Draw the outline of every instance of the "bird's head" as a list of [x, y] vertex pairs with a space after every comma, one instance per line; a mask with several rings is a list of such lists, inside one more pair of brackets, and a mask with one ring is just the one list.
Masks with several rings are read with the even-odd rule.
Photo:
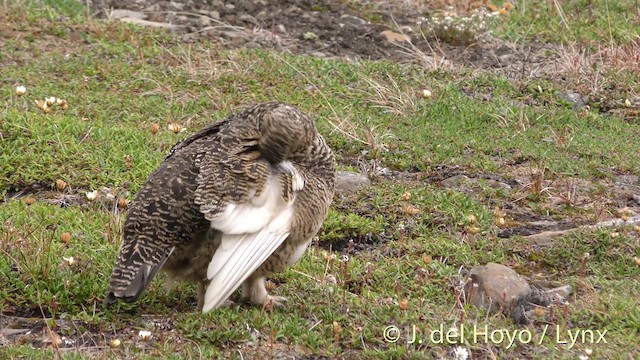
[[270, 163], [274, 164], [278, 163], [295, 155], [300, 152], [305, 152], [308, 147], [312, 145], [317, 135], [315, 127], [311, 119], [303, 113], [291, 106], [284, 104], [277, 104], [275, 108], [263, 113], [258, 122], [260, 137], [258, 144], [261, 152]]

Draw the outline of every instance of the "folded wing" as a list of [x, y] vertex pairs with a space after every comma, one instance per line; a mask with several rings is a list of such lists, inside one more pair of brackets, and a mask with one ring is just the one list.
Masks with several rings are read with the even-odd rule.
[[287, 161], [273, 166], [253, 152], [249, 141], [249, 146], [228, 147], [225, 152], [211, 152], [200, 159], [201, 169], [198, 188], [196, 192], [196, 201], [200, 206], [200, 210], [211, 223], [211, 228], [216, 229], [221, 235], [221, 241], [207, 269], [207, 277], [210, 282], [205, 293], [203, 312], [216, 308], [228, 298], [288, 237], [294, 213], [295, 193], [303, 188], [304, 182], [293, 164]]

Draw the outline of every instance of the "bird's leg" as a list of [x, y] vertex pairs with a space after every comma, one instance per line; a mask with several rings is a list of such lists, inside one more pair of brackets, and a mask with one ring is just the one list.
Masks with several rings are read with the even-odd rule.
[[242, 287], [242, 293], [241, 300], [252, 304], [264, 306], [270, 303], [275, 306], [283, 306], [282, 302], [287, 301], [286, 297], [278, 296], [272, 296], [268, 294], [265, 284], [265, 276], [252, 276], [243, 282]]

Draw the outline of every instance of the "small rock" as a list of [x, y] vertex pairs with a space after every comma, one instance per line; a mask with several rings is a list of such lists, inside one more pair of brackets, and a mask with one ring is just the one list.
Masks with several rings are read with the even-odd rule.
[[244, 36], [242, 32], [238, 31], [219, 31], [219, 35], [222, 37], [230, 40], [242, 38]]
[[462, 192], [472, 194], [489, 188], [497, 190], [501, 190], [508, 193], [512, 190], [512, 187], [508, 184], [504, 182], [492, 179], [474, 178], [469, 178], [468, 176], [460, 174], [445, 179], [440, 182], [441, 185], [445, 187], [455, 189]]
[[136, 24], [144, 26], [155, 27], [159, 28], [176, 29], [178, 26], [172, 24], [166, 23], [157, 22], [149, 21], [141, 19], [129, 18], [121, 18], [120, 20], [124, 22], [127, 22]]
[[517, 55], [514, 53], [510, 53], [512, 54], [503, 54], [499, 56], [497, 56], [498, 62], [501, 64], [505, 64], [505, 65], [514, 63], [515, 62], [516, 62]]
[[269, 14], [267, 11], [261, 10], [263, 11], [258, 12], [255, 16], [255, 18], [264, 22]]
[[445, 179], [440, 182], [442, 186], [449, 188], [453, 188], [458, 189], [464, 187], [468, 187], [467, 184], [471, 183], [471, 179], [465, 175], [456, 175]]
[[560, 92], [560, 97], [568, 102], [572, 104], [573, 108], [575, 109], [583, 107], [585, 103], [581, 95], [577, 93], [569, 91], [565, 91], [561, 93]]
[[391, 176], [392, 174], [391, 170], [385, 167], [380, 166], [376, 166], [374, 171], [374, 175], [377, 176], [384, 177]]
[[2, 347], [10, 345], [11, 343], [1, 332], [0, 335], [0, 346], [2, 346]]
[[278, 24], [276, 27], [277, 32], [281, 33], [282, 34], [286, 34], [287, 31], [286, 30], [285, 26], [282, 24]]
[[108, 15], [109, 18], [114, 19], [130, 18], [135, 19], [146, 19], [146, 15], [144, 13], [130, 10], [122, 9], [113, 9]]
[[330, 56], [330, 55], [324, 52], [316, 51], [314, 51], [310, 53], [311, 56], [321, 58], [326, 58]]
[[344, 171], [336, 171], [336, 193], [343, 194], [352, 193], [364, 186], [370, 185], [371, 182], [367, 176], [361, 173], [356, 172]]
[[248, 14], [241, 14], [238, 18], [238, 20], [258, 26], [257, 25], [259, 24], [255, 17], [252, 16]]
[[205, 16], [201, 16], [199, 19], [199, 25], [205, 27], [212, 25], [211, 24], [211, 20], [209, 17]]
[[561, 301], [566, 301], [573, 292], [573, 290], [572, 286], [568, 285], [563, 286], [547, 290], [546, 293], [550, 295], [556, 295], [556, 296], [561, 298], [563, 300]]
[[367, 24], [367, 21], [358, 17], [350, 15], [345, 14], [340, 17], [341, 22], [347, 24], [358, 26], [362, 26]]
[[161, 11], [160, 10], [160, 6], [157, 2], [156, 4], [153, 4], [144, 8], [142, 11], [146, 13], [155, 12]]
[[409, 42], [411, 41], [410, 37], [406, 35], [387, 30], [380, 32], [380, 35], [384, 37], [386, 41], [387, 41], [391, 43], [397, 42], [395, 43]]
[[503, 191], [510, 192], [512, 189], [512, 187], [506, 183], [491, 179], [486, 179], [486, 184], [491, 187], [491, 188], [505, 190]]
[[547, 308], [552, 305], [566, 304], [568, 296], [572, 293], [572, 287], [568, 285], [548, 290], [534, 288], [526, 301], [527, 304], [524, 308], [524, 315], [530, 319], [522, 319], [526, 322], [534, 317], [529, 313], [537, 307]]
[[634, 175], [618, 175], [615, 180], [615, 184], [619, 186], [633, 186], [640, 187], [640, 176]]
[[261, 45], [256, 42], [252, 41], [250, 41], [244, 44], [244, 46], [245, 48], [250, 49], [259, 48], [260, 46]]
[[302, 12], [302, 10], [298, 7], [294, 5], [293, 5], [283, 11], [283, 14], [286, 15], [298, 14]]
[[530, 295], [532, 290], [527, 281], [519, 275], [512, 269], [503, 265], [494, 263], [488, 263], [487, 265], [474, 267], [470, 273], [470, 281], [467, 290], [468, 300], [477, 307], [489, 309], [491, 311], [501, 311], [507, 315], [511, 315], [518, 324], [527, 320], [524, 317], [524, 305]]
[[233, 10], [235, 9], [235, 5], [228, 3], [229, 4], [225, 4], [225, 8], [229, 10]]
[[306, 40], [310, 41], [319, 39], [318, 38], [318, 35], [312, 32], [307, 32], [303, 34], [303, 39]]
[[180, 11], [184, 10], [185, 4], [183, 3], [175, 2], [171, 1], [170, 3], [175, 9]]
[[213, 18], [211, 19], [219, 20], [220, 18], [220, 13], [217, 11], [213, 11], [213, 10], [208, 12], [209, 17]]

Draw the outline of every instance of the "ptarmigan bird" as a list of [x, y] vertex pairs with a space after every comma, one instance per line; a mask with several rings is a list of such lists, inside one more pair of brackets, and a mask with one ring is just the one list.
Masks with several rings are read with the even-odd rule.
[[152, 173], [131, 205], [124, 226], [124, 238], [108, 287], [105, 304], [109, 306], [119, 299], [129, 302], [136, 301], [160, 269], [166, 272], [170, 280], [194, 282], [198, 284], [198, 307], [206, 312], [218, 307], [242, 284], [242, 301], [261, 305], [271, 300], [277, 303], [282, 298], [268, 295], [264, 278], [297, 262], [322, 225], [333, 197], [335, 180], [335, 160], [332, 152], [316, 129], [311, 119], [293, 106], [281, 103], [265, 103], [244, 110], [210, 126], [174, 146], [158, 169]]

